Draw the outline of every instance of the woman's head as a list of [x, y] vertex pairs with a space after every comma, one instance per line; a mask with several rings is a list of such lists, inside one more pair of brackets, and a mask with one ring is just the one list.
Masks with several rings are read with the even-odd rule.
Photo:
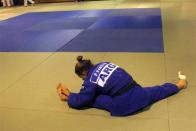
[[77, 59], [78, 62], [76, 63], [75, 68], [75, 72], [78, 76], [84, 80], [87, 76], [89, 70], [93, 65], [90, 60], [89, 60], [84, 59], [83, 61], [83, 56], [78, 56]]

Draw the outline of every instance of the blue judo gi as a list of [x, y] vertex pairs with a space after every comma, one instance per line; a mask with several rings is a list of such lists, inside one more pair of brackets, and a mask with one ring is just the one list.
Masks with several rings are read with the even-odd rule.
[[135, 113], [135, 112], [144, 108], [157, 101], [165, 98], [174, 94], [178, 92], [179, 90], [176, 85], [169, 83], [164, 84], [160, 86], [149, 87], [147, 88], [143, 88], [133, 80], [133, 79], [125, 70], [114, 64], [109, 62], [103, 62], [95, 65], [89, 70], [87, 78], [84, 81], [81, 89], [79, 93], [70, 93], [68, 100], [68, 105], [73, 108], [82, 109], [88, 107], [92, 107], [106, 110], [110, 112], [112, 116], [123, 116]]

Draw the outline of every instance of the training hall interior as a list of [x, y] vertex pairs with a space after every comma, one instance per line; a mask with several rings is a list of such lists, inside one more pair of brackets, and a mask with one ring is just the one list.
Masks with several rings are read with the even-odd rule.
[[[196, 131], [196, 40], [196, 0], [85, 0], [81, 1], [69, 0], [23, 0], [1, 0], [0, 7], [0, 131], [108, 131]], [[105, 61], [115, 63], [127, 71], [144, 88], [169, 82], [174, 83], [178, 82], [178, 71], [182, 71], [187, 77], [188, 84], [187, 88], [172, 96], [157, 102], [147, 108], [135, 114], [126, 116], [117, 117], [113, 116], [107, 111], [93, 108], [82, 110], [77, 110], [69, 107], [67, 102], [60, 100], [56, 92], [56, 86], [60, 83], [69, 88], [71, 92], [79, 92], [83, 82], [75, 73], [76, 57], [81, 55], [96, 64]]]

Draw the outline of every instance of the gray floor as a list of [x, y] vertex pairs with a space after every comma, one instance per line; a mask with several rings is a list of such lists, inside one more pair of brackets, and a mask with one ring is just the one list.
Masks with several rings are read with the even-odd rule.
[[[0, 53], [0, 131], [59, 131], [64, 130], [79, 131], [83, 130], [96, 131], [157, 131], [196, 131], [196, 102], [193, 100], [196, 99], [196, 43], [196, 0], [165, 0], [117, 0], [115, 1], [100, 1], [77, 3], [73, 2], [49, 4], [40, 4], [35, 6], [25, 7], [0, 8], [0, 20], [6, 19], [15, 16], [32, 11], [46, 11], [67, 10], [90, 9], [123, 8], [161, 8], [163, 25], [164, 43], [165, 53], [108, 53], [104, 52], [100, 53], [50, 53]], [[105, 111], [95, 109], [91, 109], [79, 111], [69, 108], [66, 103], [61, 102], [55, 92], [55, 87], [59, 81], [69, 87], [73, 92], [77, 92], [82, 82], [74, 73], [75, 59], [77, 55], [83, 55], [87, 58], [93, 59], [94, 63], [107, 60], [115, 63], [121, 66], [131, 73], [136, 80], [144, 86], [148, 86], [152, 85], [161, 84], [165, 82], [177, 82], [177, 71], [181, 70], [187, 74], [189, 84], [187, 89], [174, 96], [170, 97], [155, 104], [149, 109], [138, 114], [126, 117], [111, 117], [109, 113]]]

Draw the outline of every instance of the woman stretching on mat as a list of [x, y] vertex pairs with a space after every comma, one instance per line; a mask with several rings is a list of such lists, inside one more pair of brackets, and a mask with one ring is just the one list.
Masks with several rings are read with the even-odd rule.
[[78, 56], [77, 59], [78, 62], [75, 67], [75, 72], [78, 76], [84, 80], [82, 87], [79, 93], [70, 92], [68, 88], [64, 87], [60, 84], [57, 87], [57, 92], [60, 97], [61, 101], [67, 101], [69, 106], [76, 109], [83, 109], [88, 107], [92, 107], [109, 111], [113, 116], [123, 116], [127, 115], [132, 114], [160, 100], [168, 97], [178, 92], [182, 89], [186, 88], [187, 86], [186, 76], [179, 72], [178, 74], [179, 80], [177, 84], [167, 83], [160, 86], [149, 87], [147, 88], [142, 88], [138, 83], [133, 80], [132, 76], [128, 74], [125, 70], [114, 64], [109, 62], [103, 62], [93, 65], [90, 60], [83, 60], [83, 56]]

